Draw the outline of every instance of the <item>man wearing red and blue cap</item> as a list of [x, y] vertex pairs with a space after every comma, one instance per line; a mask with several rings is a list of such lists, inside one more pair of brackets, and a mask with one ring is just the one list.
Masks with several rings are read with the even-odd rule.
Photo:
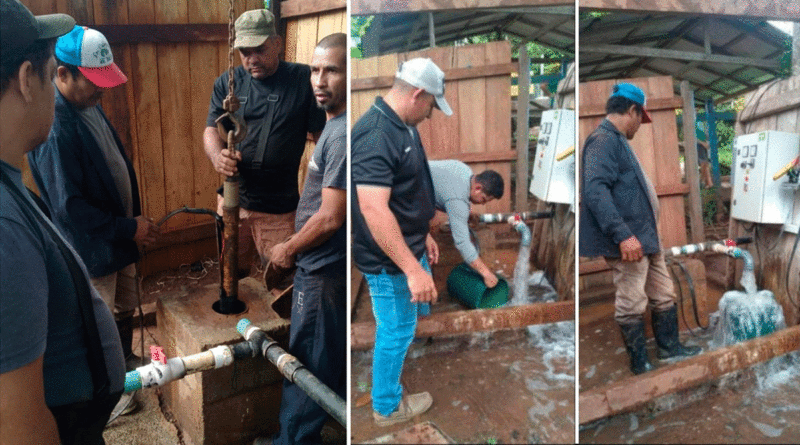
[[[138, 287], [135, 265], [139, 258], [139, 247], [153, 243], [158, 233], [158, 227], [141, 214], [137, 180], [132, 164], [117, 133], [98, 104], [105, 90], [126, 83], [127, 78], [114, 62], [110, 46], [103, 33], [76, 25], [69, 33], [58, 39], [54, 50], [57, 62], [54, 124], [46, 142], [28, 156], [32, 172], [42, 197], [51, 211], [55, 225], [76, 249], [88, 268], [93, 284], [114, 314], [126, 358], [131, 369], [136, 365], [132, 350], [133, 316], [138, 300]], [[129, 412], [136, 408], [136, 403], [128, 401], [126, 396], [121, 403]]]
[[678, 336], [677, 311], [672, 281], [667, 270], [658, 233], [658, 195], [627, 140], [633, 139], [641, 124], [652, 122], [646, 107], [646, 95], [640, 88], [630, 83], [621, 83], [614, 86], [606, 105], [607, 116], [585, 142], [582, 153], [581, 174], [581, 196], [579, 250], [581, 256], [603, 256], [611, 268], [616, 289], [615, 308], [615, 319], [619, 325], [630, 357], [631, 369], [635, 375], [652, 369], [645, 347], [644, 328], [644, 314], [648, 304], [652, 310], [653, 329], [660, 359], [694, 355], [700, 352], [700, 348], [680, 344]]

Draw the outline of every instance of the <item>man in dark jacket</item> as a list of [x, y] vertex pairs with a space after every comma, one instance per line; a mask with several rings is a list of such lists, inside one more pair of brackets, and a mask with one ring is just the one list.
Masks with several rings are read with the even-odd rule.
[[[134, 170], [118, 136], [98, 104], [104, 89], [120, 85], [128, 80], [115, 63], [106, 37], [96, 30], [75, 26], [72, 31], [57, 41], [55, 51], [58, 66], [55, 81], [55, 120], [47, 141], [28, 156], [32, 172], [43, 199], [47, 204], [58, 229], [76, 249], [87, 266], [94, 286], [114, 314], [126, 358], [131, 369], [136, 365], [132, 350], [133, 313], [138, 302], [138, 283], [136, 279], [135, 263], [139, 258], [138, 245], [148, 245], [155, 241], [159, 228], [141, 214], [137, 182]], [[123, 399], [129, 411], [137, 406]]]
[[606, 106], [607, 117], [587, 139], [582, 152], [581, 177], [580, 239], [579, 246], [580, 256], [604, 256], [612, 270], [616, 287], [615, 318], [621, 329], [631, 362], [631, 369], [636, 375], [652, 369], [645, 347], [644, 330], [644, 314], [649, 300], [652, 311], [653, 329], [659, 349], [659, 359], [699, 353], [700, 348], [683, 346], [679, 341], [674, 289], [666, 267], [658, 232], [658, 199], [655, 189], [643, 170], [634, 152], [627, 141], [633, 138], [642, 123], [651, 123], [650, 117], [645, 107], [646, 101], [644, 92], [633, 84], [622, 83], [615, 86]]

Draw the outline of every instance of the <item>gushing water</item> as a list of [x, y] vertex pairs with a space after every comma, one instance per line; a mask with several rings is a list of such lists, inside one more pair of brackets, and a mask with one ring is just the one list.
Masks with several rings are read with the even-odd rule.
[[527, 290], [528, 284], [527, 280], [529, 272], [530, 246], [522, 245], [520, 248], [516, 265], [515, 264], [514, 276], [513, 293], [510, 305], [515, 306], [526, 304], [528, 299], [528, 294]]
[[713, 347], [724, 347], [774, 332], [785, 327], [785, 321], [782, 308], [776, 301], [773, 293], [768, 290], [757, 291], [753, 272], [745, 269], [740, 282], [746, 291], [731, 290], [725, 293], [719, 302], [719, 321], [714, 332]]

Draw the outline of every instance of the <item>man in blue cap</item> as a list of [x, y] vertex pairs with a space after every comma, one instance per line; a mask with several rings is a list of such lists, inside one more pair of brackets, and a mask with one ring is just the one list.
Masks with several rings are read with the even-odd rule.
[[630, 359], [632, 373], [639, 374], [652, 369], [645, 347], [644, 328], [644, 314], [649, 302], [652, 311], [652, 322], [660, 359], [694, 355], [700, 352], [700, 348], [685, 346], [679, 342], [675, 295], [671, 279], [667, 270], [658, 233], [658, 195], [627, 140], [633, 139], [641, 124], [652, 122], [646, 108], [646, 97], [641, 89], [629, 82], [615, 85], [606, 105], [607, 116], [585, 142], [582, 153], [579, 251], [581, 256], [603, 256], [611, 268], [616, 289], [615, 319], [619, 324]]

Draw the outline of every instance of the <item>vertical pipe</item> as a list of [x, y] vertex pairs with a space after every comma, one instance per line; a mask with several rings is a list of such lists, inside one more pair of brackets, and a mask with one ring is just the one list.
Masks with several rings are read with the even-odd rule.
[[428, 19], [429, 41], [429, 47], [432, 48], [436, 47], [435, 32], [435, 26], [433, 12], [428, 12]]
[[516, 146], [517, 155], [516, 166], [516, 188], [514, 210], [518, 212], [527, 211], [528, 205], [529, 151], [529, 106], [530, 76], [530, 56], [528, 52], [527, 41], [523, 41], [519, 50], [518, 91], [516, 125], [517, 123]]
[[717, 117], [714, 105], [712, 99], [707, 99], [705, 105], [706, 109], [707, 127], [707, 135], [709, 147], [708, 157], [712, 167], [712, 172], [714, 185], [718, 188], [720, 185], [720, 174], [718, 150], [718, 143], [716, 131], [716, 123]]
[[689, 82], [684, 80], [680, 85], [681, 93], [683, 101], [683, 132], [686, 180], [689, 187], [689, 215], [691, 226], [691, 243], [698, 243], [702, 241], [704, 237], [702, 214], [702, 204], [700, 195], [699, 182], [698, 162], [696, 149], [697, 143], [695, 131], [696, 125], [696, 119], [695, 100], [694, 93]]

